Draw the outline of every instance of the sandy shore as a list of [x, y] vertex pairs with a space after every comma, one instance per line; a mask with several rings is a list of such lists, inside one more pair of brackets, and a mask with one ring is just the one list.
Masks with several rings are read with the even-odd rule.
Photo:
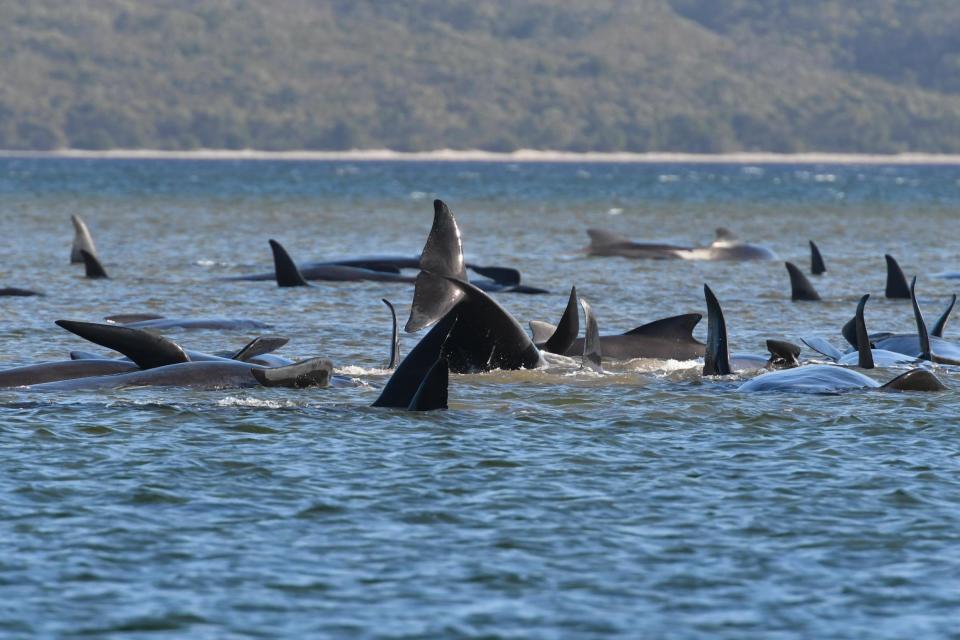
[[257, 160], [339, 161], [350, 162], [379, 161], [456, 162], [491, 162], [510, 163], [533, 162], [598, 163], [637, 163], [660, 164], [664, 163], [773, 164], [853, 164], [876, 165], [960, 165], [960, 155], [917, 153], [886, 155], [819, 153], [785, 154], [756, 152], [723, 154], [570, 152], [539, 150], [521, 150], [505, 153], [476, 150], [440, 150], [421, 152], [400, 152], [389, 150], [317, 151], [204, 150], [182, 151], [144, 150], [137, 149], [97, 151], [65, 149], [54, 151], [0, 151], [0, 157], [113, 159]]

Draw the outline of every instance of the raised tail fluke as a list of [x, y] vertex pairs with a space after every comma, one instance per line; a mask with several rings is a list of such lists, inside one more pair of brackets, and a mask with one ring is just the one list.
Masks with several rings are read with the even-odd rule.
[[561, 319], [553, 333], [543, 344], [542, 349], [550, 353], [559, 354], [565, 354], [576, 339], [579, 332], [579, 313], [577, 307], [577, 293], [574, 285], [571, 289], [565, 310]]
[[389, 370], [395, 370], [399, 363], [400, 351], [398, 325], [396, 312], [394, 306], [386, 298], [380, 299], [388, 308], [390, 312], [392, 320], [391, 348], [390, 353]]
[[718, 301], [709, 286], [704, 284], [704, 292], [708, 313], [708, 334], [705, 353], [703, 376], [728, 375], [732, 372], [730, 361], [727, 333], [724, 316]]
[[602, 367], [602, 359], [601, 346], [598, 323], [590, 305], [586, 299], [580, 298], [580, 304], [584, 310], [585, 328], [585, 332], [584, 349], [582, 357], [582, 363], [583, 367], [595, 371], [601, 371]]
[[416, 278], [414, 295], [409, 318], [405, 326], [405, 332], [412, 333], [435, 323], [442, 318], [461, 301], [465, 294], [463, 290], [454, 285], [448, 278], [452, 278], [468, 282], [463, 254], [460, 231], [456, 221], [446, 204], [440, 200], [435, 200], [433, 225], [421, 254], [420, 263], [421, 271]]
[[912, 305], [919, 338], [920, 353], [919, 357], [924, 360], [933, 361], [933, 356], [929, 336], [926, 325], [915, 294], [916, 277], [914, 277], [910, 285], [909, 292]]
[[281, 244], [270, 238], [269, 243], [272, 250], [274, 261], [276, 282], [279, 287], [288, 287], [309, 286], [298, 267]]
[[784, 262], [789, 275], [791, 284], [791, 299], [794, 301], [820, 301], [821, 297], [806, 277], [797, 266], [790, 262]]
[[421, 382], [407, 408], [408, 411], [428, 411], [448, 408], [449, 366], [445, 358], [439, 358], [429, 370]]
[[71, 219], [75, 232], [74, 238], [71, 250], [70, 263], [82, 263], [84, 260], [81, 254], [82, 249], [94, 256], [98, 255], [91, 235], [83, 220], [78, 215], [71, 215]]
[[85, 266], [85, 277], [91, 279], [105, 279], [110, 278], [96, 255], [93, 254], [84, 249], [80, 249], [80, 254]]
[[871, 346], [866, 327], [864, 313], [866, 303], [870, 296], [869, 294], [865, 294], [860, 300], [857, 307], [855, 318], [856, 344], [858, 352], [858, 366], [863, 369], [870, 369], [874, 368], [874, 363]]
[[942, 338], [946, 324], [957, 300], [957, 295], [953, 294], [948, 305], [941, 315], [930, 334], [935, 337]]
[[886, 298], [899, 299], [910, 299], [910, 290], [905, 276], [897, 260], [892, 256], [886, 253], [885, 258], [887, 265], [887, 278], [885, 292]]
[[165, 337], [140, 329], [116, 325], [63, 320], [57, 320], [56, 325], [89, 341], [120, 353], [126, 356], [142, 369], [149, 369], [167, 365], [188, 362], [189, 358], [181, 347]]
[[811, 275], [820, 275], [826, 272], [826, 267], [819, 249], [814, 241], [810, 240], [809, 243], [811, 251]]

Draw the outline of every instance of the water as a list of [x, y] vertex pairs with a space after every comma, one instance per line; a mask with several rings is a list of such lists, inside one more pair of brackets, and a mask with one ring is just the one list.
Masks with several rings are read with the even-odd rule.
[[[475, 262], [518, 266], [529, 284], [553, 289], [552, 296], [501, 295], [499, 300], [520, 319], [558, 320], [570, 283], [589, 299], [605, 332], [623, 331], [660, 316], [703, 310], [702, 283], [709, 282], [724, 306], [734, 351], [760, 352], [767, 337], [823, 336], [841, 346], [839, 331], [863, 292], [873, 293], [866, 314], [872, 330], [911, 330], [909, 304], [883, 299], [885, 251], [897, 256], [908, 275], [917, 274], [925, 312], [935, 318], [954, 285], [931, 275], [960, 267], [960, 167], [606, 165], [131, 161], [0, 159], [0, 231], [6, 240], [0, 285], [41, 288], [44, 298], [0, 300], [0, 359], [10, 365], [64, 356], [87, 345], [52, 324], [58, 318], [93, 320], [119, 312], [257, 318], [292, 340], [281, 352], [292, 357], [327, 356], [363, 386], [307, 391], [143, 389], [38, 396], [12, 390], [0, 391], [0, 626], [4, 637], [500, 637], [845, 638], [960, 637], [959, 393], [891, 395], [867, 391], [837, 396], [737, 395], [735, 380], [702, 380], [695, 364], [636, 362], [601, 376], [569, 368], [451, 377], [451, 410], [417, 416], [369, 408], [386, 378], [389, 320], [379, 298], [391, 298], [405, 318], [411, 287], [376, 283], [325, 284], [283, 291], [267, 283], [220, 282], [216, 278], [270, 268], [269, 238], [277, 238], [299, 259], [419, 251], [431, 223], [433, 197], [448, 200], [463, 230], [466, 255]], [[644, 262], [583, 256], [587, 226], [612, 228], [637, 239], [706, 243], [721, 224], [807, 268], [807, 239], [818, 241], [830, 271], [815, 281], [825, 303], [792, 303], [782, 262], [743, 264]], [[112, 280], [88, 281], [68, 263], [73, 212], [87, 220]], [[188, 348], [237, 349], [253, 332], [170, 332]], [[960, 390], [960, 373], [937, 367], [946, 384]], [[881, 381], [898, 371], [875, 371]], [[418, 336], [404, 336], [407, 352]]]

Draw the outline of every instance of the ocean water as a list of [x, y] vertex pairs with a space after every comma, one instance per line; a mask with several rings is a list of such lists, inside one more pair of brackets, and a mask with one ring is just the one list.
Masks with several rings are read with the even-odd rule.
[[[70, 160], [0, 159], [0, 285], [41, 289], [46, 297], [0, 299], [0, 361], [5, 366], [64, 358], [71, 349], [95, 349], [52, 324], [59, 318], [95, 320], [114, 313], [148, 312], [180, 317], [247, 317], [269, 323], [292, 341], [279, 353], [293, 357], [327, 356], [360, 384], [348, 388], [219, 390], [147, 388], [50, 394], [0, 389], [0, 634], [5, 638], [229, 638], [320, 637], [411, 638], [960, 638], [960, 372], [940, 365], [934, 369], [951, 390], [932, 394], [849, 393], [835, 396], [736, 393], [740, 378], [702, 380], [697, 363], [635, 361], [595, 374], [568, 367], [450, 377], [450, 411], [417, 414], [369, 408], [388, 376], [389, 317], [379, 298], [391, 299], [405, 320], [413, 287], [380, 283], [317, 283], [309, 289], [280, 289], [267, 282], [223, 282], [219, 278], [271, 268], [267, 238], [277, 238], [300, 261], [373, 253], [415, 254], [431, 226], [433, 197], [448, 201], [460, 224], [468, 260], [520, 267], [527, 283], [554, 291], [548, 296], [499, 295], [497, 299], [521, 321], [559, 319], [571, 283], [591, 302], [604, 333], [620, 332], [665, 315], [704, 311], [702, 284], [709, 283], [724, 306], [733, 351], [762, 353], [765, 338], [824, 337], [841, 347], [839, 331], [863, 293], [872, 293], [866, 316], [871, 330], [911, 331], [910, 303], [883, 299], [885, 253], [893, 253], [917, 284], [926, 316], [934, 319], [958, 283], [934, 276], [960, 268], [960, 167], [941, 167]], [[759, 263], [667, 262], [585, 257], [587, 227], [609, 228], [634, 238], [706, 245], [721, 225], [807, 269], [809, 238], [819, 243], [829, 271], [814, 281], [825, 302], [793, 304], [782, 260]], [[86, 219], [112, 280], [90, 281], [69, 262], [72, 213]], [[249, 331], [170, 331], [168, 335], [190, 349], [237, 349], [257, 333]], [[883, 382], [901, 370], [877, 370], [869, 375]], [[401, 341], [406, 353], [420, 336]]]

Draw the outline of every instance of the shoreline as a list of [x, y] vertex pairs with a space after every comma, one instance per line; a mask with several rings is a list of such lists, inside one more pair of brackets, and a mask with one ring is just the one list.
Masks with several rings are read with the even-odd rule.
[[275, 151], [206, 149], [185, 151], [170, 151], [146, 149], [122, 149], [98, 151], [73, 149], [50, 151], [28, 151], [0, 150], [0, 158], [191, 160], [227, 161], [250, 160], [323, 161], [348, 162], [479, 162], [502, 163], [604, 163], [645, 164], [693, 164], [766, 165], [787, 164], [810, 165], [823, 164], [846, 165], [960, 165], [960, 154], [905, 153], [901, 154], [811, 153], [786, 154], [759, 152], [708, 154], [657, 152], [647, 153], [612, 152], [575, 152], [536, 150], [520, 150], [512, 152], [494, 152], [478, 150], [452, 150], [446, 149], [422, 152], [401, 152], [384, 149], [340, 151]]

